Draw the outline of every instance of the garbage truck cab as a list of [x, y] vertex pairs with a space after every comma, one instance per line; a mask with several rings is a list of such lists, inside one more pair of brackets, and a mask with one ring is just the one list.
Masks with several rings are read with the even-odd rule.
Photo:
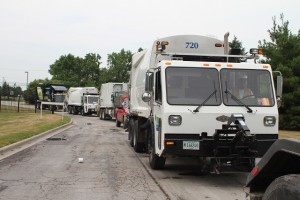
[[[267, 64], [257, 64], [255, 60], [258, 54], [257, 49], [251, 49], [251, 55], [244, 56], [238, 55], [240, 51], [228, 48], [228, 35], [221, 41], [210, 37], [190, 35], [168, 37], [156, 40], [150, 50], [145, 50], [134, 55], [130, 81], [130, 110], [129, 133], [130, 143], [137, 152], [145, 151], [150, 153], [149, 159], [150, 165], [153, 169], [159, 169], [164, 167], [166, 158], [170, 156], [191, 156], [211, 159], [212, 170], [218, 171], [225, 164], [250, 171], [254, 165], [254, 159], [262, 156], [278, 137], [278, 117], [277, 100], [281, 97], [282, 77], [278, 77], [278, 92], [275, 91], [271, 66]], [[253, 62], [240, 62], [251, 59]]]

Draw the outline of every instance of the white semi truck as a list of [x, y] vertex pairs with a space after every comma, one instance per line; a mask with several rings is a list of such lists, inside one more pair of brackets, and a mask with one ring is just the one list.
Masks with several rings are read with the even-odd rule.
[[69, 113], [70, 114], [72, 114], [77, 115], [80, 111], [81, 115], [90, 115], [94, 113], [96, 113], [96, 107], [99, 97], [99, 93], [97, 88], [93, 87], [70, 87], [68, 91], [65, 100], [65, 105]]
[[[213, 171], [219, 172], [221, 166], [228, 166], [240, 170], [250, 171], [255, 164], [255, 158], [260, 158], [278, 138], [278, 110], [277, 106], [280, 101], [282, 90], [282, 77], [280, 72], [277, 77], [277, 90], [275, 91], [271, 66], [267, 64], [256, 64], [259, 49], [251, 49], [251, 55], [241, 56], [239, 49], [230, 49], [228, 43], [228, 33], [226, 33], [223, 41], [205, 36], [187, 35], [171, 36], [154, 41], [152, 48], [134, 54], [132, 60], [132, 67], [130, 79], [130, 102], [129, 139], [131, 144], [136, 152], [148, 151], [150, 166], [154, 169], [164, 168], [166, 157], [185, 156], [201, 158], [209, 163]], [[245, 84], [241, 79], [248, 79]]]
[[117, 96], [121, 94], [121, 92], [126, 91], [128, 90], [128, 86], [127, 83], [109, 82], [111, 83], [105, 83], [101, 85], [100, 96], [97, 106], [97, 114], [101, 120], [115, 118], [115, 111], [114, 100], [115, 100]]

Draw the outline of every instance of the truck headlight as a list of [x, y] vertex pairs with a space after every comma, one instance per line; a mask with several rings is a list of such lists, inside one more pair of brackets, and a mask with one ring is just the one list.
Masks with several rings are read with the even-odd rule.
[[181, 125], [182, 119], [180, 115], [170, 115], [168, 121], [169, 119], [169, 125], [173, 126], [177, 126]]
[[274, 126], [276, 123], [276, 118], [273, 116], [265, 116], [264, 119], [264, 125], [267, 126]]

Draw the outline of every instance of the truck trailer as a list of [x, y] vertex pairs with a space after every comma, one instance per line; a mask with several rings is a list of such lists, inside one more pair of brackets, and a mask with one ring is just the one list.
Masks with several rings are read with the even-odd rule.
[[229, 32], [224, 35], [224, 41], [209, 37], [194, 35], [183, 35], [173, 36], [157, 39], [150, 48], [133, 55], [130, 79], [129, 136], [130, 143], [136, 152], [149, 152], [149, 164], [154, 170], [163, 168], [168, 157], [191, 157], [200, 158], [208, 163], [212, 171], [219, 173], [223, 166], [242, 171], [249, 171], [254, 167], [256, 158], [260, 158], [278, 138], [278, 110], [277, 106], [281, 99], [282, 85], [282, 77], [280, 72], [275, 78], [277, 83], [277, 90], [275, 91], [272, 68], [269, 64], [257, 64], [256, 61], [261, 50], [257, 49], [250, 49], [250, 55], [240, 55], [240, 49], [230, 49], [228, 41]]
[[90, 115], [94, 113], [96, 113], [96, 107], [99, 97], [98, 89], [94, 87], [72, 87], [68, 90], [65, 101], [65, 106], [70, 114], [72, 114], [76, 115], [80, 112], [82, 116], [86, 115]]
[[111, 83], [105, 83], [101, 85], [100, 96], [97, 106], [97, 115], [99, 116], [100, 120], [111, 119], [115, 118], [115, 109], [114, 100], [121, 92], [126, 91], [127, 91], [127, 83], [109, 82]]

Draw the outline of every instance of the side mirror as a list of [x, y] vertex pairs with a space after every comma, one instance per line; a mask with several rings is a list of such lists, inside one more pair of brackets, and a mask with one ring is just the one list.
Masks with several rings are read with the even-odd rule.
[[280, 74], [280, 75], [276, 77], [277, 81], [276, 90], [276, 94], [277, 104], [278, 108], [281, 107], [282, 102], [282, 98], [283, 82], [283, 77], [281, 72], [277, 71], [276, 72]]
[[283, 81], [283, 77], [281, 76], [277, 76], [277, 87], [276, 96], [278, 97], [282, 97], [282, 93]]
[[144, 92], [142, 96], [142, 100], [145, 102], [149, 102], [151, 99], [151, 93], [149, 92]]

